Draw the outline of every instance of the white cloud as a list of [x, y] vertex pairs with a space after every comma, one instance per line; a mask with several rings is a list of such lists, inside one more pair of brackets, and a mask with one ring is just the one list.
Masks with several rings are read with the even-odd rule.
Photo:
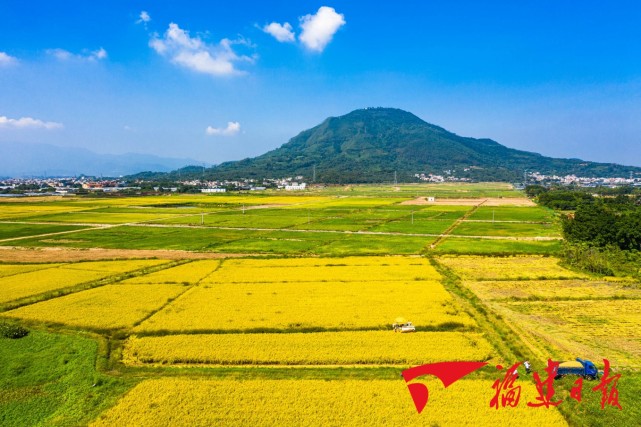
[[151, 18], [147, 11], [141, 11], [140, 15], [139, 16], [139, 20], [136, 21], [137, 24], [141, 23], [145, 23], [145, 24], [151, 21]]
[[18, 62], [17, 58], [13, 57], [9, 55], [4, 52], [0, 52], [0, 67], [3, 66], [8, 66], [16, 64]]
[[101, 47], [100, 49], [91, 53], [89, 57], [91, 60], [91, 58], [96, 59], [103, 59], [107, 58], [107, 51], [103, 48]]
[[264, 32], [270, 34], [280, 42], [295, 42], [295, 35], [290, 24], [286, 22], [282, 25], [276, 22], [273, 22], [264, 26], [262, 29]]
[[47, 122], [29, 117], [24, 117], [17, 119], [12, 119], [5, 116], [0, 116], [0, 129], [4, 128], [13, 129], [28, 129], [30, 128], [52, 130], [62, 129], [64, 127], [63, 124], [55, 122]]
[[233, 136], [240, 132], [240, 122], [228, 122], [227, 127], [225, 128], [215, 128], [208, 126], [205, 131], [207, 135]]
[[175, 64], [201, 73], [219, 76], [243, 74], [244, 73], [236, 68], [236, 64], [244, 62], [253, 63], [255, 58], [236, 54], [231, 46], [236, 45], [253, 46], [244, 39], [235, 40], [223, 39], [216, 45], [208, 44], [198, 37], [191, 37], [188, 31], [183, 30], [176, 23], [171, 23], [161, 39], [156, 33], [148, 44], [159, 54], [168, 58]]
[[61, 61], [67, 61], [71, 60], [82, 61], [88, 61], [93, 62], [99, 60], [106, 59], [108, 55], [106, 50], [101, 47], [100, 49], [93, 51], [83, 50], [83, 52], [79, 54], [75, 54], [66, 50], [62, 49], [50, 49], [45, 51], [50, 55]]
[[332, 39], [337, 30], [346, 23], [344, 15], [336, 12], [333, 7], [321, 6], [315, 15], [308, 14], [300, 18], [300, 25], [302, 29], [299, 39], [307, 49], [314, 51], [322, 52], [326, 46]]

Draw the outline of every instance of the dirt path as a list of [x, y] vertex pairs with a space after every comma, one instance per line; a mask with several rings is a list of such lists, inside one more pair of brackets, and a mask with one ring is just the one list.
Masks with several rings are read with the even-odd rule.
[[260, 256], [263, 254], [232, 254], [201, 252], [194, 252], [178, 250], [148, 250], [114, 249], [93, 248], [87, 249], [78, 249], [55, 247], [35, 248], [37, 249], [18, 247], [4, 247], [0, 246], [0, 261], [5, 262], [56, 262], [77, 261], [111, 259], [154, 258], [173, 260], [184, 259], [217, 259], [250, 256]]
[[429, 246], [431, 250], [435, 249], [446, 237], [450, 235], [453, 230], [457, 228], [460, 224], [468, 218], [482, 205], [487, 201], [485, 200], [480, 200], [474, 207], [465, 213], [462, 217], [458, 219], [447, 229], [443, 232], [444, 233]]

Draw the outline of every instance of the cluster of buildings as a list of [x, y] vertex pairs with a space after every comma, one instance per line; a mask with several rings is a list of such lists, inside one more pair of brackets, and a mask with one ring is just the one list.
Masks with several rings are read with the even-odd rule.
[[263, 191], [268, 189], [279, 189], [289, 191], [298, 191], [307, 189], [307, 183], [303, 182], [303, 176], [297, 176], [279, 179], [269, 179], [257, 180], [253, 179], [237, 180], [208, 181], [200, 180], [181, 181], [181, 184], [191, 186], [196, 188], [200, 188], [201, 193], [211, 194], [212, 193], [223, 193], [227, 191]]
[[278, 189], [288, 191], [300, 191], [308, 188], [302, 176], [274, 179], [256, 180], [252, 179], [211, 181], [201, 180], [187, 180], [162, 184], [154, 181], [138, 180], [132, 182], [122, 179], [101, 179], [83, 176], [81, 177], [49, 178], [22, 178], [0, 179], [0, 195], [22, 195], [29, 196], [81, 194], [90, 192], [95, 193], [148, 193], [185, 192], [210, 194], [211, 193], [223, 193], [229, 191], [264, 191], [268, 189]]
[[82, 177], [42, 178], [20, 178], [0, 179], [0, 194], [7, 195], [62, 195], [92, 192], [118, 192], [128, 190], [140, 190], [140, 187], [129, 187], [126, 181], [109, 179], [99, 179], [92, 177], [80, 176]]
[[419, 173], [421, 174], [414, 174], [414, 177], [421, 181], [426, 182], [432, 182], [436, 183], [445, 182], [469, 182], [472, 180], [468, 178], [462, 178], [456, 177], [451, 175], [451, 171], [446, 171], [447, 176], [431, 174]]
[[597, 177], [579, 177], [575, 175], [567, 175], [563, 176], [551, 175], [544, 175], [537, 172], [533, 172], [526, 175], [526, 180], [528, 184], [552, 185], [577, 185], [583, 187], [597, 187], [601, 186], [616, 187], [629, 185], [636, 186], [641, 186], [641, 177], [633, 177], [625, 178], [619, 177], [615, 178]]

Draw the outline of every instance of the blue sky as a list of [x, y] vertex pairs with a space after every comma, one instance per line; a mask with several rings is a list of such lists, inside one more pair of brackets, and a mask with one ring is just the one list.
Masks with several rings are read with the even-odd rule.
[[210, 164], [262, 154], [328, 117], [341, 115], [359, 107], [382, 106], [402, 108], [460, 135], [491, 138], [507, 146], [552, 155], [641, 166], [641, 8], [636, 2], [556, 1], [519, 2], [507, 1], [404, 1], [379, 3], [360, 1], [178, 1], [80, 1], [46, 2], [0, 0], [0, 142], [30, 143], [35, 142], [85, 148], [104, 153], [136, 152], [196, 159]]

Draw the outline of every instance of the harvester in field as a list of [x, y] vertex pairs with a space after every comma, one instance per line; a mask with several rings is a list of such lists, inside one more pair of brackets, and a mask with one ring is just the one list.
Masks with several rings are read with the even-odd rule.
[[405, 319], [406, 318], [398, 317], [392, 325], [394, 332], [406, 333], [415, 332], [416, 330], [413, 324]]
[[594, 380], [599, 378], [599, 372], [595, 365], [591, 361], [578, 358], [574, 361], [560, 362], [555, 379], [559, 379], [567, 375], [577, 375], [589, 380]]

